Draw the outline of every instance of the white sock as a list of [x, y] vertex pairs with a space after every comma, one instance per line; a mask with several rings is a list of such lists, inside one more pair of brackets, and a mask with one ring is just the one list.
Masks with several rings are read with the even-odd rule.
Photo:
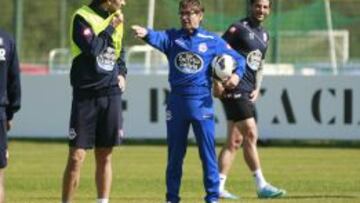
[[98, 200], [97, 198], [97, 203], [109, 203], [109, 199], [105, 198], [99, 198]]
[[220, 192], [225, 190], [225, 185], [227, 177], [227, 176], [223, 174], [219, 174], [220, 182], [219, 186], [219, 190]]
[[262, 173], [261, 169], [256, 169], [258, 170], [253, 171], [253, 175], [255, 180], [256, 186], [258, 190], [264, 187], [264, 185], [265, 187], [267, 183]]

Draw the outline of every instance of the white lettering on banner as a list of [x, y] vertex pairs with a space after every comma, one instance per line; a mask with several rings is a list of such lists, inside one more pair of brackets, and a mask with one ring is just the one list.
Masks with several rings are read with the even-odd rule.
[[[272, 138], [289, 139], [360, 139], [360, 119], [359, 106], [354, 105], [360, 100], [359, 96], [360, 90], [354, 88], [353, 84], [357, 79], [350, 80], [343, 78], [333, 79], [326, 78], [293, 76], [291, 77], [266, 77], [262, 91], [263, 95], [257, 104], [259, 121], [260, 135], [262, 139]], [[142, 121], [151, 124], [143, 129], [146, 129], [159, 127], [156, 132], [163, 133], [161, 137], [165, 137], [166, 130], [165, 120], [166, 116], [165, 111], [165, 103], [168, 90], [167, 84], [158, 84], [160, 80], [160, 76], [153, 76], [154, 78], [149, 77], [146, 81], [150, 82], [145, 86], [150, 86], [152, 94], [150, 94], [150, 90], [145, 90], [139, 95], [148, 95], [151, 102], [147, 110], [139, 110], [139, 114], [144, 115], [144, 112], [148, 112], [147, 120]], [[222, 105], [215, 99], [216, 116], [218, 121], [217, 128], [217, 137], [226, 135], [226, 125]], [[129, 99], [130, 105], [134, 99], [129, 97], [131, 93], [124, 96]], [[134, 114], [130, 106], [127, 113]], [[155, 133], [148, 131], [149, 136], [154, 136]], [[137, 84], [144, 80], [139, 80], [135, 83]], [[162, 81], [166, 82], [165, 75]], [[156, 80], [158, 85], [153, 85]], [[128, 128], [127, 132], [132, 131]], [[141, 99], [139, 101], [145, 101]]]
[[[343, 112], [342, 113], [344, 116], [342, 121], [338, 119], [335, 115], [330, 117], [327, 121], [323, 119], [321, 105], [321, 100], [325, 97], [323, 93], [328, 93], [331, 97], [330, 99], [336, 99], [336, 90], [331, 88], [327, 90], [316, 90], [311, 98], [311, 109], [312, 119], [316, 122], [320, 124], [326, 123], [330, 125], [334, 125], [338, 122], [342, 122], [344, 124], [349, 124], [349, 125], [353, 124], [353, 110], [352, 89], [345, 89], [343, 93], [344, 93], [343, 99], [344, 103], [343, 108]], [[285, 122], [292, 124], [296, 124], [296, 116], [293, 111], [293, 107], [291, 103], [291, 99], [289, 98], [287, 89], [283, 89], [280, 98], [284, 113], [285, 113]], [[274, 115], [271, 124], [280, 124], [280, 119], [279, 121], [278, 115]], [[263, 96], [267, 89], [261, 89], [262, 94]]]
[[288, 77], [272, 77], [268, 76], [264, 84], [263, 95], [259, 100], [257, 105], [258, 109], [259, 127], [262, 138], [308, 139], [360, 139], [360, 106], [355, 104], [360, 104], [360, 88], [354, 84], [358, 83], [356, 77], [323, 77], [302, 77], [298, 76]]
[[[257, 109], [260, 139], [326, 139], [349, 140], [360, 140], [360, 76], [323, 76], [319, 77], [313, 76], [265, 76], [263, 84], [262, 95], [257, 102]], [[22, 79], [23, 85], [24, 99], [23, 110], [14, 119], [17, 124], [10, 133], [11, 136], [31, 137], [35, 136], [46, 137], [68, 137], [68, 121], [71, 105], [71, 90], [68, 75], [51, 75], [44, 77], [36, 77], [24, 75]], [[166, 138], [166, 99], [169, 94], [169, 87], [166, 75], [130, 75], [126, 78], [131, 84], [123, 96], [125, 107], [124, 110], [124, 129], [128, 138]], [[216, 98], [214, 103], [217, 123], [216, 128], [216, 138], [224, 138], [226, 134], [226, 121], [221, 104]], [[53, 105], [43, 105], [41, 99], [44, 94], [49, 95], [47, 103]], [[35, 112], [39, 119], [33, 119]], [[56, 87], [56, 91], [48, 87]], [[44, 127], [43, 123], [48, 123]], [[53, 108], [54, 104], [57, 108]]]

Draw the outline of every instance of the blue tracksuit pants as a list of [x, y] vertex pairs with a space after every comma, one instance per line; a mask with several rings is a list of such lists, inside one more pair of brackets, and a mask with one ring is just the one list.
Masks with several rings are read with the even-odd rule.
[[202, 162], [203, 176], [204, 185], [206, 192], [205, 201], [208, 202], [217, 201], [219, 196], [218, 191], [219, 183], [218, 168], [215, 147], [215, 127], [213, 103], [211, 95], [204, 96], [199, 98], [187, 98], [171, 93], [168, 99], [167, 108], [167, 132], [168, 154], [168, 161], [166, 173], [166, 181], [167, 189], [166, 200], [175, 203], [180, 202], [179, 192], [181, 183], [183, 159], [186, 153], [188, 133], [189, 131], [190, 125], [192, 125], [199, 150], [200, 157]]

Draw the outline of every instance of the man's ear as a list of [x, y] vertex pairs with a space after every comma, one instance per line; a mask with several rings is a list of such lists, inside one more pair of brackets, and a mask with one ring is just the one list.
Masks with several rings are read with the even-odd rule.
[[202, 11], [200, 14], [200, 21], [202, 21], [204, 16], [204, 13]]

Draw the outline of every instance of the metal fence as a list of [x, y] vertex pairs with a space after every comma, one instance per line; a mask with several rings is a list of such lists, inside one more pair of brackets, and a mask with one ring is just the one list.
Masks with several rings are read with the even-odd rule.
[[[272, 13], [265, 25], [271, 36], [271, 41], [267, 56], [267, 62], [274, 64], [291, 64], [297, 73], [309, 67], [324, 73], [333, 73], [334, 64], [340, 72], [360, 68], [360, 15], [358, 11], [360, 7], [360, 0], [273, 0]], [[34, 1], [28, 0], [2, 0], [2, 18], [0, 18], [0, 27], [12, 33], [16, 38], [18, 47], [22, 62], [41, 64], [47, 64], [61, 70], [65, 67], [63, 63], [68, 63], [65, 49], [69, 46], [69, 26], [73, 12], [82, 5], [89, 4], [91, 0], [38, 0]], [[179, 26], [177, 11], [178, 0], [128, 0], [124, 11], [126, 19], [125, 36], [125, 46], [130, 52], [129, 60], [134, 62], [134, 69], [141, 69], [143, 65], [135, 66], [149, 60], [144, 56], [150, 51], [146, 48], [139, 48], [143, 43], [131, 36], [130, 25], [134, 24], [149, 25], [149, 12], [152, 8], [150, 3], [155, 1], [153, 22], [155, 28], [160, 29]], [[247, 11], [248, 0], [203, 0], [206, 9], [205, 14], [204, 26], [212, 31], [221, 33], [233, 22], [245, 16]], [[164, 59], [155, 52], [151, 56], [151, 68], [160, 66]]]

